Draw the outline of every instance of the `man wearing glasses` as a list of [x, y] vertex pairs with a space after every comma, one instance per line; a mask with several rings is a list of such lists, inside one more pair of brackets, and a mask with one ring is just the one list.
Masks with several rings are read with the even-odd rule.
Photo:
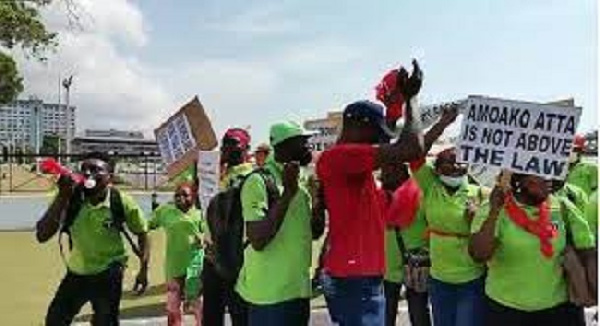
[[[67, 272], [60, 284], [47, 312], [45, 324], [49, 326], [60, 325], [69, 325], [85, 303], [90, 302], [94, 313], [92, 325], [118, 325], [123, 275], [127, 256], [121, 233], [126, 236], [140, 260], [140, 268], [134, 288], [140, 295], [147, 287], [149, 249], [147, 245], [147, 224], [140, 207], [131, 197], [121, 193], [112, 186], [113, 165], [109, 156], [97, 152], [84, 155], [80, 172], [84, 179], [83, 183], [77, 185], [71, 176], [63, 175], [58, 182], [58, 194], [36, 226], [36, 238], [41, 243], [45, 243], [58, 233], [68, 233], [70, 253], [66, 259]], [[138, 237], [137, 247], [125, 229], [125, 225], [128, 230]]]

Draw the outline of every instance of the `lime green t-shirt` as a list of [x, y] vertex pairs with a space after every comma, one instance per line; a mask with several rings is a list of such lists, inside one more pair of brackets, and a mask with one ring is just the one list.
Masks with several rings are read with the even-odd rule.
[[591, 230], [597, 239], [598, 233], [598, 191], [596, 190], [590, 195], [588, 205], [584, 211], [584, 215], [589, 225]]
[[393, 228], [386, 228], [385, 239], [386, 247], [385, 245], [386, 266], [384, 278], [387, 281], [395, 283], [401, 283], [403, 279], [403, 272], [404, 270], [403, 263], [404, 265], [403, 258], [396, 236], [397, 231]]
[[414, 220], [407, 228], [401, 229], [401, 233], [404, 244], [407, 250], [419, 249], [428, 247], [427, 230], [427, 223], [422, 205], [418, 210]]
[[[85, 275], [97, 274], [103, 271], [115, 262], [125, 263], [127, 259], [126, 251], [121, 234], [117, 228], [112, 222], [109, 194], [105, 201], [93, 207], [88, 201], [83, 203], [80, 211], [70, 228], [71, 238], [73, 246], [67, 263], [69, 270], [76, 274]], [[140, 206], [129, 196], [120, 191], [125, 213], [125, 220], [127, 228], [134, 234], [147, 233], [147, 224]]]
[[228, 168], [226, 172], [222, 178], [220, 182], [220, 189], [225, 190], [232, 186], [234, 182], [240, 180], [239, 178], [244, 176], [252, 172], [254, 168], [251, 163], [242, 163], [242, 164]]
[[[270, 242], [262, 251], [258, 251], [249, 246], [244, 251], [244, 263], [240, 273], [236, 287], [236, 291], [247, 301], [253, 304], [272, 304], [300, 298], [309, 298], [311, 290], [310, 281], [311, 254], [312, 250], [311, 217], [311, 198], [305, 184], [301, 182], [297, 193], [290, 203], [280, 229]], [[252, 174], [247, 180], [242, 188], [241, 195], [242, 208], [245, 221], [249, 222], [262, 220], [266, 218], [267, 200], [267, 190], [262, 176], [258, 174]], [[281, 193], [282, 189], [282, 178], [283, 167], [272, 159], [268, 159], [265, 167], [275, 181]]]
[[598, 168], [596, 164], [585, 162], [579, 162], [570, 170], [567, 179], [567, 183], [569, 183], [579, 187], [589, 196], [592, 192], [597, 189], [598, 183]]
[[156, 209], [152, 218], [149, 223], [150, 229], [162, 228], [166, 235], [166, 247], [165, 274], [167, 281], [177, 277], [185, 276], [186, 270], [190, 264], [194, 254], [194, 247], [196, 244], [196, 237], [200, 235], [206, 228], [201, 211], [195, 208], [191, 208], [187, 213], [183, 212], [172, 203], [167, 203]]
[[[430, 275], [437, 280], [453, 284], [465, 283], [481, 277], [484, 272], [484, 265], [474, 262], [468, 251], [470, 224], [466, 216], [467, 201], [471, 198], [478, 198], [480, 194], [480, 188], [465, 182], [453, 195], [449, 193], [434, 172], [433, 166], [425, 162], [413, 175], [423, 193], [421, 204], [427, 225], [432, 231], [429, 242], [431, 264]], [[436, 235], [435, 231], [462, 235], [458, 236]]]
[[[492, 299], [506, 306], [523, 311], [538, 311], [556, 306], [568, 300], [566, 284], [561, 263], [562, 259], [562, 252], [566, 244], [565, 227], [561, 213], [560, 200], [557, 196], [551, 199], [551, 221], [558, 231], [558, 236], [552, 240], [554, 255], [550, 258], [544, 257], [541, 252], [539, 239], [519, 226], [510, 219], [505, 210], [501, 211], [496, 227], [495, 232], [498, 245], [491, 259], [487, 262], [488, 270], [485, 288], [486, 294]], [[594, 246], [595, 240], [586, 222], [571, 202], [563, 200], [565, 214], [577, 248], [589, 248]], [[472, 224], [472, 233], [478, 232], [489, 215], [489, 204], [486, 203], [479, 211]], [[521, 205], [531, 218], [538, 218], [537, 208]]]
[[584, 190], [577, 186], [573, 184], [565, 183], [563, 187], [558, 191], [554, 195], [571, 201], [581, 212], [585, 211], [589, 201], [588, 194]]

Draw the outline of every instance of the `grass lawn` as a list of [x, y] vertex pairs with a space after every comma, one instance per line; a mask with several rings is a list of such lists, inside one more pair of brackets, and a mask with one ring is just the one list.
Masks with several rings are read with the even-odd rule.
[[[2, 316], [2, 325], [43, 325], [43, 320], [48, 305], [64, 273], [65, 269], [59, 251], [59, 247], [55, 237], [43, 245], [37, 244], [33, 231], [27, 232], [19, 231], [11, 232], [0, 232], [0, 260], [2, 264], [0, 271], [0, 276], [4, 298], [0, 300], [0, 316]], [[130, 292], [137, 269], [137, 261], [132, 258], [126, 273], [124, 284], [124, 295], [121, 305], [121, 318], [132, 318], [144, 316], [158, 316], [164, 314], [165, 291], [163, 270], [164, 254], [164, 237], [162, 232], [156, 232], [151, 235], [152, 245], [152, 252], [150, 272], [150, 284], [147, 293], [140, 297], [134, 296]], [[77, 320], [89, 320], [91, 310], [88, 303], [81, 312]], [[320, 246], [314, 246], [313, 261], [316, 260]], [[320, 298], [313, 301], [313, 305], [322, 305], [324, 301]]]

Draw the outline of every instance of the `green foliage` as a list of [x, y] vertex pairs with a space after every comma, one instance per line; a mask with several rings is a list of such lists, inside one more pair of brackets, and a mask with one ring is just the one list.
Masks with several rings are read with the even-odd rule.
[[0, 52], [0, 105], [11, 102], [11, 101], [15, 100], [18, 94], [23, 91], [23, 80], [19, 74], [17, 68], [16, 64], [12, 58], [4, 53]]
[[10, 51], [17, 47], [21, 48], [27, 56], [31, 56], [42, 61], [46, 60], [45, 53], [56, 46], [56, 33], [49, 32], [43, 22], [39, 9], [49, 4], [52, 0], [0, 0], [0, 104], [4, 104], [14, 100], [23, 89], [23, 81], [18, 72], [15, 62], [11, 56], [1, 50], [6, 49]]

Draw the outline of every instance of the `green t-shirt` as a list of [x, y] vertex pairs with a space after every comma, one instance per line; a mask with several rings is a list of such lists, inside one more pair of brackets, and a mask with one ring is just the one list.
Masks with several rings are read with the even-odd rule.
[[[80, 211], [70, 228], [71, 238], [73, 246], [67, 263], [69, 270], [76, 274], [85, 275], [97, 274], [103, 271], [115, 262], [125, 263], [127, 259], [126, 251], [121, 234], [116, 226], [112, 224], [113, 219], [111, 215], [109, 194], [104, 201], [93, 207], [88, 201], [83, 203]], [[147, 224], [140, 206], [129, 196], [120, 191], [125, 213], [125, 219], [127, 227], [132, 233], [138, 234], [147, 233]]]
[[155, 210], [153, 217], [149, 223], [150, 229], [162, 228], [166, 235], [166, 245], [165, 274], [167, 281], [177, 277], [185, 276], [187, 267], [189, 266], [194, 254], [194, 248], [196, 241], [196, 236], [198, 236], [206, 229], [201, 211], [195, 208], [191, 208], [187, 213], [183, 212], [172, 203], [168, 203], [161, 206]]
[[427, 232], [427, 223], [422, 205], [418, 210], [414, 220], [409, 226], [401, 230], [402, 239], [407, 250], [418, 249], [428, 247]]
[[252, 172], [254, 168], [251, 163], [242, 163], [242, 164], [228, 168], [222, 178], [220, 182], [220, 190], [226, 190], [235, 183], [233, 182], [238, 182], [244, 176]]
[[573, 184], [565, 183], [564, 187], [555, 193], [555, 196], [563, 198], [571, 201], [581, 212], [585, 211], [589, 201], [588, 194], [584, 190], [577, 186]]
[[569, 183], [579, 187], [589, 196], [592, 192], [597, 189], [598, 183], [598, 169], [596, 164], [585, 162], [579, 162], [570, 170], [567, 179], [567, 183]]
[[386, 228], [385, 238], [386, 246], [385, 245], [386, 262], [386, 266], [384, 278], [387, 281], [397, 283], [401, 283], [403, 279], [403, 270], [404, 272], [403, 263], [404, 265], [403, 258], [396, 236], [396, 230], [393, 228]]
[[[236, 287], [236, 291], [247, 301], [253, 304], [272, 304], [300, 298], [309, 298], [311, 290], [310, 281], [311, 254], [312, 250], [311, 217], [311, 198], [305, 184], [300, 181], [299, 190], [290, 203], [280, 229], [268, 245], [261, 251], [256, 251], [249, 245], [244, 251], [244, 263], [240, 273]], [[241, 192], [241, 199], [244, 218], [246, 222], [259, 221], [266, 218], [267, 200], [267, 190], [262, 176], [258, 174], [252, 174], [246, 181]], [[275, 180], [278, 187], [282, 191], [282, 177], [283, 167], [269, 158], [265, 166]]]
[[[565, 226], [561, 215], [560, 200], [557, 196], [551, 199], [551, 216], [552, 222], [558, 231], [558, 237], [554, 238], [552, 242], [554, 254], [551, 258], [544, 257], [540, 250], [540, 243], [538, 238], [520, 227], [509, 218], [505, 210], [501, 211], [495, 230], [495, 234], [498, 244], [493, 256], [487, 263], [488, 271], [485, 288], [486, 294], [492, 299], [506, 306], [523, 311], [537, 311], [553, 307], [567, 301], [568, 297], [566, 284], [561, 263], [563, 250], [566, 244], [565, 235]], [[564, 201], [564, 213], [569, 224], [577, 248], [589, 248], [594, 246], [595, 240], [586, 222], [571, 202]], [[478, 232], [489, 215], [489, 204], [486, 203], [479, 211], [472, 224], [472, 233]], [[522, 205], [529, 216], [537, 219], [537, 208]]]
[[[480, 188], [465, 182], [454, 194], [450, 194], [435, 174], [432, 166], [425, 162], [413, 175], [423, 193], [421, 204], [427, 225], [432, 231], [429, 242], [430, 246], [430, 257], [432, 265], [430, 271], [431, 276], [440, 281], [453, 284], [465, 283], [481, 277], [484, 272], [484, 265], [474, 262], [468, 251], [470, 224], [465, 214], [468, 200], [478, 198], [480, 194]], [[437, 235], [436, 232], [458, 234], [462, 236]]]
[[591, 230], [597, 239], [598, 233], [598, 191], [596, 190], [590, 195], [588, 205], [584, 211], [584, 215], [589, 225]]

